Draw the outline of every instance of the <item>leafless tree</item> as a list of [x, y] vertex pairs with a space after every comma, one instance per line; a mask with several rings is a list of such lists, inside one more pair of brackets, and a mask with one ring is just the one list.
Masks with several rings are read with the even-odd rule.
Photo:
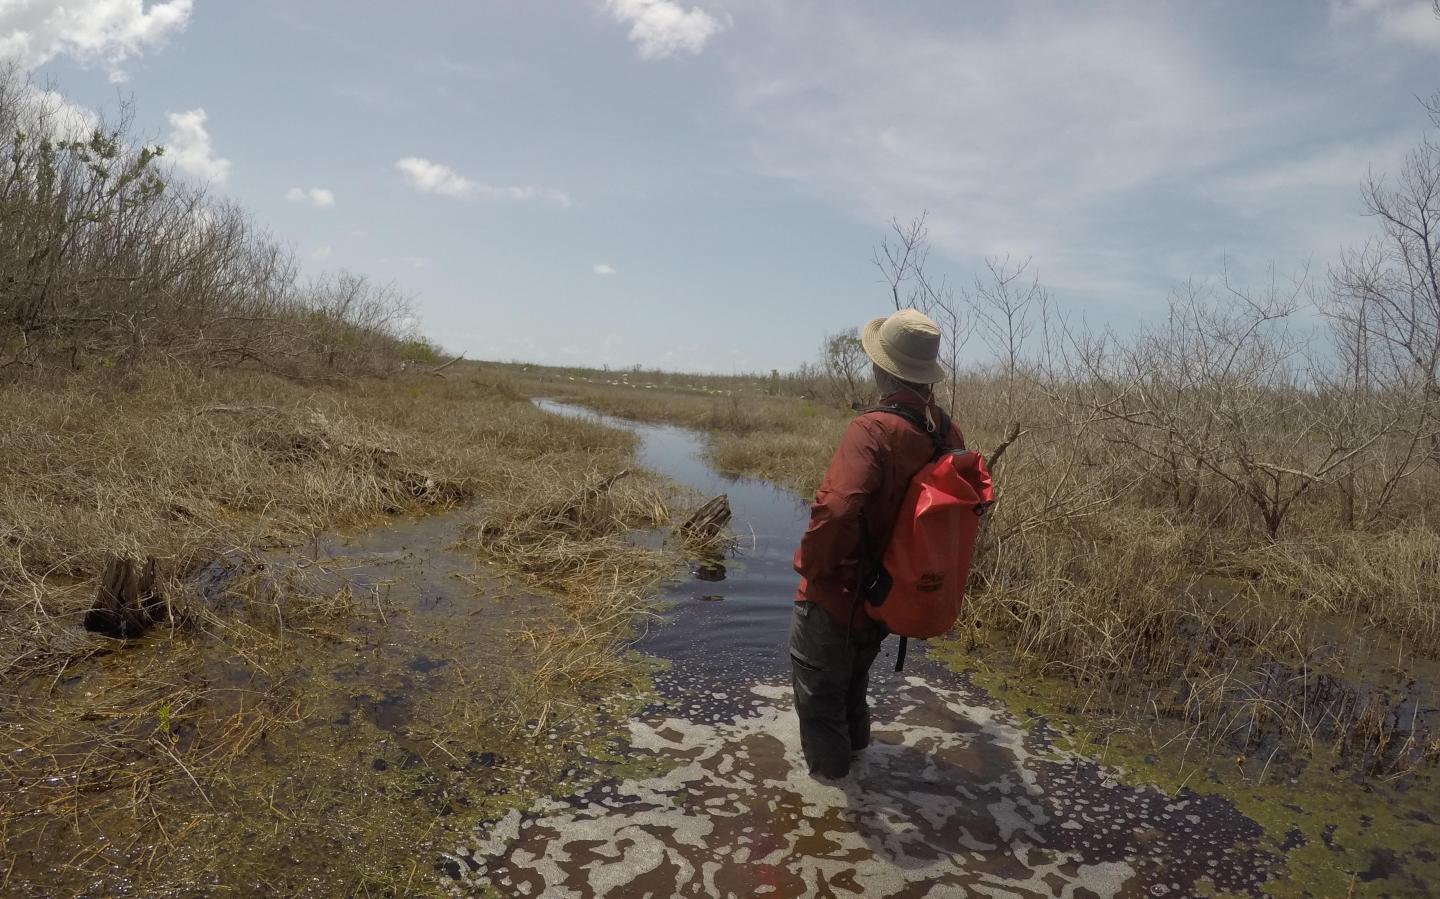
[[[1440, 462], [1440, 441], [1435, 424], [1440, 417], [1440, 145], [1429, 135], [1407, 157], [1394, 180], [1371, 174], [1363, 185], [1365, 212], [1378, 223], [1378, 234], [1359, 249], [1345, 253], [1330, 273], [1331, 300], [1328, 309], [1351, 370], [1352, 389], [1368, 393], [1373, 399], [1407, 403], [1408, 434], [1426, 441], [1429, 459]], [[1440, 104], [1429, 103], [1432, 118], [1440, 127]], [[1406, 470], [1408, 461], [1397, 470]]]
[[1315, 390], [1332, 411], [1324, 424], [1328, 438], [1335, 446], [1357, 445], [1376, 432], [1385, 432], [1364, 456], [1356, 459], [1336, 484], [1341, 500], [1341, 521], [1348, 529], [1373, 524], [1383, 516], [1403, 483], [1418, 474], [1440, 430], [1431, 401], [1427, 403], [1425, 382], [1391, 342], [1380, 339], [1381, 324], [1375, 320], [1374, 307], [1366, 294], [1354, 295], [1346, 289], [1346, 268], [1331, 271], [1331, 296], [1320, 303], [1330, 325], [1330, 339], [1312, 365]]
[[929, 263], [931, 249], [927, 221], [927, 213], [923, 212], [908, 223], [892, 220], [891, 231], [873, 253], [872, 262], [880, 272], [896, 309], [913, 308], [926, 314], [938, 325], [942, 339], [940, 358], [947, 374], [939, 400], [954, 412], [957, 408], [962, 354], [972, 336], [975, 325], [971, 297], [955, 289], [946, 275], [935, 273]]
[[1023, 428], [1015, 415], [1017, 394], [1022, 376], [1026, 346], [1033, 333], [1038, 315], [1049, 298], [1030, 269], [1031, 260], [1015, 261], [1005, 256], [986, 258], [986, 275], [976, 277], [975, 286], [977, 314], [985, 339], [993, 354], [1005, 385], [1005, 404], [1004, 415], [1010, 432], [1017, 433]]
[[1223, 279], [1218, 290], [1193, 283], [1175, 297], [1163, 324], [1143, 330], [1136, 341], [1089, 345], [1081, 352], [1090, 390], [1086, 413], [1107, 421], [1107, 439], [1145, 458], [1183, 510], [1203, 510], [1202, 494], [1215, 493], [1210, 512], [1224, 512], [1231, 498], [1252, 510], [1267, 536], [1276, 538], [1293, 506], [1304, 496], [1340, 478], [1397, 424], [1393, 417], [1357, 429], [1353, 406], [1316, 389], [1317, 378], [1293, 326], [1305, 284], [1281, 285], [1272, 273], [1270, 281], [1258, 292]]
[[915, 305], [916, 282], [919, 273], [924, 271], [929, 255], [928, 230], [926, 224], [928, 213], [924, 212], [906, 224], [892, 218], [890, 225], [892, 234], [884, 237], [872, 256], [872, 262], [881, 273], [896, 311]]

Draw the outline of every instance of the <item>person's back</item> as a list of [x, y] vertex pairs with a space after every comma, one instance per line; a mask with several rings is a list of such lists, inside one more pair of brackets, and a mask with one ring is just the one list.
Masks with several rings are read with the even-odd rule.
[[910, 416], [929, 423], [929, 428], [947, 428], [950, 445], [963, 445], [962, 436], [932, 404], [930, 386], [944, 374], [937, 363], [939, 332], [928, 318], [910, 309], [867, 324], [863, 340], [883, 396], [881, 404], [906, 407], [909, 417], [876, 410], [856, 416], [847, 427], [811, 507], [810, 523], [795, 554], [795, 567], [801, 576], [792, 619], [790, 649], [795, 699], [805, 757], [811, 773], [836, 778], [848, 773], [853, 753], [868, 745], [870, 728], [867, 698], [868, 672], [887, 633], [866, 615], [860, 589], [875, 575], [911, 478], [936, 454], [933, 435], [907, 420]]

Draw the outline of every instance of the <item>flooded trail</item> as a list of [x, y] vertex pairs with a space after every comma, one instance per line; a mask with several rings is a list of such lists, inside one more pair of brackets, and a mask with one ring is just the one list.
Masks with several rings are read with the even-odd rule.
[[1263, 829], [1220, 798], [1124, 786], [1114, 770], [1052, 745], [1043, 722], [1024, 724], [964, 677], [915, 652], [902, 675], [892, 672], [894, 645], [888, 645], [872, 676], [875, 739], [843, 783], [822, 783], [805, 774], [790, 696], [785, 640], [794, 581], [789, 559], [807, 518], [803, 501], [764, 482], [724, 477], [705, 464], [704, 436], [676, 427], [637, 424], [542, 400], [548, 412], [592, 417], [639, 434], [641, 463], [706, 494], [728, 493], [743, 547], [722, 573], [706, 565], [667, 592], [673, 606], [637, 647], [670, 663], [655, 679], [660, 699], [629, 721], [630, 754], [649, 775], [604, 782], [584, 793], [508, 813], [449, 856], [456, 895], [587, 897], [766, 896], [948, 897], [953, 896], [1093, 897], [1257, 893], [1278, 859], [1262, 848]]

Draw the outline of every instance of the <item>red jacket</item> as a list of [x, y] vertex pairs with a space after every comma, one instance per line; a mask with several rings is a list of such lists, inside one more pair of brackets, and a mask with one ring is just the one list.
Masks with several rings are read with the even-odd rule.
[[[794, 568], [802, 576], [794, 601], [817, 603], [838, 620], [859, 629], [871, 625], [863, 610], [856, 610], [857, 590], [861, 580], [872, 575], [882, 556], [911, 479], [935, 454], [933, 439], [902, 417], [885, 411], [860, 414], [849, 423], [812, 504], [810, 522], [794, 557]], [[906, 392], [883, 397], [882, 404], [900, 404], [922, 412], [924, 407]], [[957, 448], [964, 444], [960, 430], [951, 424], [951, 442]], [[939, 411], [933, 411], [936, 422], [942, 420]]]

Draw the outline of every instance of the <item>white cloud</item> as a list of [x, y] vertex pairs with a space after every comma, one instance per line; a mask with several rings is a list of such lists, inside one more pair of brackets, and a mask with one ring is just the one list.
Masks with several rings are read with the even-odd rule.
[[462, 198], [473, 195], [479, 186], [476, 182], [462, 176], [447, 166], [416, 157], [407, 157], [397, 161], [396, 166], [406, 177], [414, 188], [422, 192]]
[[323, 262], [329, 259], [333, 252], [333, 247], [329, 245], [321, 245], [312, 250], [308, 257], [313, 261], [318, 262]]
[[183, 171], [200, 178], [222, 185], [230, 173], [231, 161], [215, 155], [210, 136], [205, 126], [207, 115], [203, 108], [198, 108], [180, 113], [170, 113], [168, 117], [171, 127], [171, 133], [165, 145], [165, 157]]
[[686, 9], [673, 0], [606, 0], [606, 8], [615, 20], [630, 24], [629, 40], [634, 43], [641, 58], [652, 60], [666, 58], [681, 52], [699, 54], [711, 37], [723, 30], [723, 24], [699, 7]]
[[16, 60], [23, 68], [35, 68], [60, 55], [68, 55], [84, 65], [105, 65], [113, 81], [125, 80], [122, 64], [147, 50], [161, 46], [173, 35], [187, 26], [192, 10], [192, 0], [170, 0], [145, 6], [144, 0], [68, 0], [62, 3], [51, 0], [0, 0], [0, 58]]
[[321, 188], [313, 188], [305, 189], [298, 187], [293, 187], [285, 194], [287, 201], [307, 203], [317, 208], [328, 208], [335, 206], [335, 196], [332, 190]]
[[594, 265], [593, 270], [595, 274], [603, 276], [609, 276], [617, 274], [617, 270], [609, 264], [601, 262]]
[[413, 187], [420, 192], [462, 199], [496, 198], [501, 199], [528, 200], [534, 199], [552, 202], [563, 207], [569, 207], [572, 201], [566, 193], [555, 189], [531, 186], [497, 186], [479, 182], [463, 176], [448, 166], [417, 157], [405, 157], [395, 164]]
[[91, 109], [72, 103], [60, 93], [29, 85], [23, 88], [41, 125], [54, 137], [64, 140], [88, 140], [100, 124], [100, 117]]
[[416, 269], [423, 269], [428, 267], [431, 261], [428, 257], [416, 256], [408, 256], [402, 257], [400, 261], [406, 265]]
[[[1337, 108], [1358, 109], [1368, 91], [1346, 61], [1328, 57], [1314, 83], [1234, 64], [1230, 19], [1200, 8], [1184, 17], [1172, 9], [1090, 6], [1031, 15], [1003, 6], [958, 28], [922, 26], [866, 8], [754, 3], [747, 6], [758, 39], [737, 44], [728, 65], [737, 95], [735, 131], [750, 131], [754, 165], [761, 174], [784, 179], [872, 226], [930, 209], [931, 236], [944, 252], [969, 267], [995, 253], [1033, 256], [1042, 281], [1086, 302], [1130, 310], [1146, 307], [1188, 276], [1213, 274], [1227, 253], [1288, 268], [1328, 252], [1353, 234], [1367, 159], [1383, 167], [1394, 130], [1369, 132], [1329, 113]], [[1305, 24], [1307, 60], [1334, 41], [1321, 10]]]
[[1421, 47], [1440, 48], [1440, 20], [1432, 0], [1332, 0], [1332, 17], [1340, 28], [1352, 28], [1369, 24], [1380, 36], [1393, 42], [1413, 44]]
[[1059, 253], [1077, 249], [1075, 262], [1093, 278], [1098, 265], [1081, 247], [1096, 247], [1091, 224], [1097, 205], [1165, 176], [1199, 170], [1219, 159], [1250, 105], [1233, 104], [1178, 31], [1128, 16], [1021, 16], [962, 31], [929, 31], [890, 24], [878, 18], [838, 12], [781, 21], [782, 30], [759, 57], [738, 62], [744, 110], [760, 124], [761, 136], [753, 143], [761, 171], [807, 185], [874, 224], [931, 209], [931, 234], [944, 248], [968, 255], [1036, 254], [1047, 278], [1065, 264]]
[[480, 185], [479, 192], [481, 196], [525, 200], [536, 199], [551, 202], [566, 208], [572, 205], [571, 199], [565, 192], [549, 188], [530, 186], [502, 186]]

